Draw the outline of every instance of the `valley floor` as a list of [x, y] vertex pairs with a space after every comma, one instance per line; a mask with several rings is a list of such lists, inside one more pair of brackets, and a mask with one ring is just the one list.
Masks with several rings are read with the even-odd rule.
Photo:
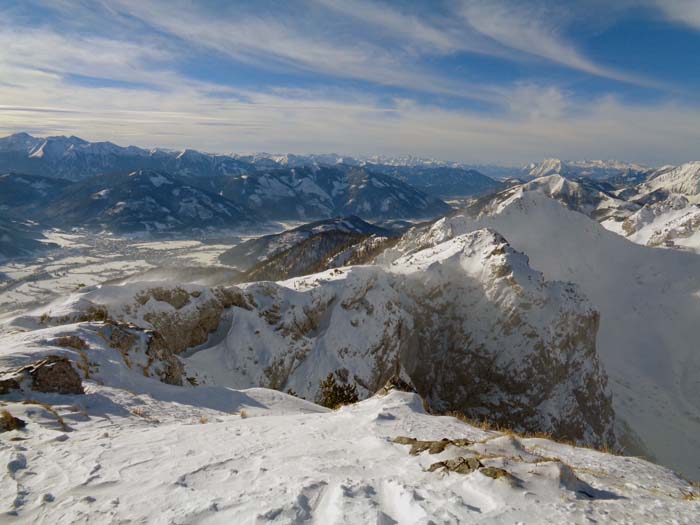
[[150, 272], [148, 279], [166, 279], [170, 270], [190, 267], [202, 270], [201, 281], [206, 282], [205, 267], [213, 280], [217, 279], [224, 270], [217, 259], [222, 253], [246, 239], [292, 227], [298, 223], [281, 223], [259, 231], [233, 232], [221, 232], [204, 237], [195, 236], [157, 239], [122, 236], [111, 234], [97, 235], [90, 232], [66, 232], [57, 230], [45, 232], [47, 242], [54, 244], [58, 247], [31, 258], [0, 261], [0, 319], [46, 304], [60, 296], [69, 294], [82, 287]]
[[[697, 523], [700, 505], [693, 487], [667, 469], [636, 458], [615, 456], [540, 439], [520, 437], [478, 429], [451, 417], [426, 415], [417, 395], [394, 391], [333, 412], [274, 390], [258, 389], [238, 391], [214, 387], [195, 395], [198, 388], [188, 390], [188, 398], [168, 397], [182, 388], [155, 383], [154, 395], [138, 395], [88, 382], [85, 396], [37, 394], [37, 402], [51, 402], [54, 411], [6, 398], [2, 408], [27, 421], [27, 428], [4, 433], [0, 442], [0, 457], [4, 466], [0, 494], [4, 514], [0, 521], [16, 523], [320, 523], [422, 524], [427, 523]], [[437, 453], [410, 454], [410, 446], [392, 442], [399, 435], [426, 440], [465, 439]], [[429, 469], [432, 464], [460, 457], [478, 457], [482, 467], [466, 474]], [[198, 397], [206, 397], [208, 407], [217, 404], [217, 411], [197, 404]]]

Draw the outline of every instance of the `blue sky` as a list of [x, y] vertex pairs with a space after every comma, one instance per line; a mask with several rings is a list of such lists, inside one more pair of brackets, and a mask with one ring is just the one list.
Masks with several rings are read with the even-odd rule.
[[408, 154], [475, 163], [519, 164], [551, 156], [567, 158], [616, 158], [652, 164], [675, 163], [700, 158], [700, 0], [454, 0], [373, 2], [366, 0], [208, 1], [195, 2], [132, 0], [89, 1], [71, 0], [0, 0], [0, 133], [73, 134], [89, 139], [145, 146], [189, 147], [218, 152], [336, 152], [346, 154]]

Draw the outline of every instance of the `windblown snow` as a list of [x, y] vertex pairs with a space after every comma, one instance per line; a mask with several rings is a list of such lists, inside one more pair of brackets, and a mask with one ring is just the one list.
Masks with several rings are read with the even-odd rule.
[[[333, 412], [272, 390], [186, 389], [186, 395], [178, 395], [182, 387], [163, 385], [124, 370], [124, 378], [133, 391], [88, 381], [86, 395], [37, 394], [35, 404], [7, 403], [4, 408], [29, 422], [25, 430], [2, 434], [0, 457], [7, 466], [0, 489], [6, 518], [15, 523], [282, 523], [558, 523], [623, 522], [692, 523], [700, 510], [700, 502], [691, 500], [694, 488], [668, 470], [636, 458], [614, 456], [538, 438], [524, 438], [478, 429], [453, 418], [426, 415], [416, 394], [394, 391]], [[413, 455], [402, 437], [439, 442], [435, 449]], [[439, 464], [464, 463], [470, 458], [476, 468], [468, 473], [451, 472]], [[50, 411], [39, 403], [52, 403]]]

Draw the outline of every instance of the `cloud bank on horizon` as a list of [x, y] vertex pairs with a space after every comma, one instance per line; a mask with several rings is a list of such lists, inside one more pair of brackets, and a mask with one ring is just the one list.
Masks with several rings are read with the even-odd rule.
[[191, 147], [214, 152], [248, 151], [412, 154], [465, 162], [515, 164], [550, 156], [569, 158], [620, 158], [653, 164], [676, 163], [699, 157], [700, 125], [700, 3], [696, 0], [577, 0], [453, 0], [388, 2], [364, 0], [226, 1], [132, 0], [5, 0], [2, 5], [4, 23], [0, 29], [0, 133], [75, 134], [90, 140], [107, 140], [144, 146]]

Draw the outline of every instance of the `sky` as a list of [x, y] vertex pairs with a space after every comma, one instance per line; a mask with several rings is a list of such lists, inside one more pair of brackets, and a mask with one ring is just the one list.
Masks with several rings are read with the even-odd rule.
[[411, 155], [478, 164], [518, 165], [552, 156], [568, 159], [618, 159], [656, 165], [700, 159], [700, 0], [432, 0], [428, 1], [312, 0], [189, 1], [171, 0], [0, 0], [0, 135], [23, 131], [38, 135], [76, 135], [86, 139], [147, 147], [194, 148], [210, 152], [339, 153], [349, 155]]

